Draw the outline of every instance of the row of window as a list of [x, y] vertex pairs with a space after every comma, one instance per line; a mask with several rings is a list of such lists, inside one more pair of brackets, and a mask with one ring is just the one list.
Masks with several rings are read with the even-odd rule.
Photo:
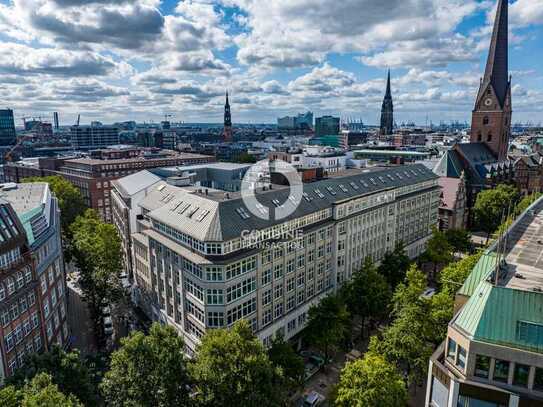
[[16, 320], [21, 314], [27, 311], [29, 307], [31, 307], [35, 304], [36, 300], [36, 296], [34, 292], [31, 292], [26, 296], [21, 297], [18, 301], [13, 302], [9, 308], [7, 308], [2, 312], [1, 317], [2, 326], [5, 327], [12, 321]]
[[0, 283], [0, 301], [2, 301], [16, 292], [16, 290], [23, 288], [25, 284], [31, 283], [32, 279], [32, 273], [30, 267], [26, 267], [24, 271], [20, 271], [16, 273], [15, 277], [9, 277], [4, 280], [5, 281]]

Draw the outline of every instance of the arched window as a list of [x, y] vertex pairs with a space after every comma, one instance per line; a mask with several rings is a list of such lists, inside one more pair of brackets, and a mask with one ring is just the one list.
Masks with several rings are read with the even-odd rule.
[[478, 133], [477, 140], [479, 142], [483, 141], [482, 140], [482, 134], [480, 133]]
[[488, 116], [484, 116], [483, 121], [483, 125], [485, 125], [485, 126], [489, 124], [489, 118]]
[[492, 140], [492, 135], [490, 132], [487, 136], [487, 142], [491, 142]]

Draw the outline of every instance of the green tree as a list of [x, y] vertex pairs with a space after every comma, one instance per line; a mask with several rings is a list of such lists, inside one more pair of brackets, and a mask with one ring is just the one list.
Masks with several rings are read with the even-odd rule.
[[458, 262], [451, 263], [441, 270], [439, 277], [439, 281], [442, 292], [446, 292], [449, 296], [453, 297], [463, 284], [481, 257], [483, 253], [481, 250], [476, 253], [464, 258]]
[[335, 400], [336, 407], [405, 407], [407, 400], [407, 393], [405, 384], [396, 367], [380, 355], [369, 352], [363, 358], [349, 363], [342, 370]]
[[482, 191], [478, 195], [473, 210], [476, 226], [487, 234], [487, 241], [491, 234], [497, 230], [507, 214], [508, 208], [513, 211], [519, 196], [518, 190], [510, 185], [500, 184], [496, 188]]
[[17, 370], [13, 377], [8, 378], [7, 383], [20, 387], [33, 378], [41, 373], [46, 373], [52, 377], [52, 381], [58, 386], [61, 392], [73, 395], [87, 406], [92, 406], [97, 405], [98, 401], [97, 394], [93, 372], [88, 368], [82, 360], [78, 351], [66, 352], [56, 345], [50, 351], [42, 354], [35, 353], [28, 356], [23, 367]]
[[461, 229], [450, 229], [445, 231], [445, 237], [448, 242], [451, 246], [455, 252], [460, 252], [464, 253], [468, 252], [472, 250], [471, 235], [467, 230]]
[[429, 306], [430, 308], [428, 332], [428, 338], [436, 347], [445, 339], [449, 321], [453, 318], [454, 298], [444, 291], [440, 291], [431, 297]]
[[268, 350], [268, 357], [274, 366], [282, 369], [286, 384], [289, 389], [293, 390], [299, 387], [303, 384], [305, 368], [303, 358], [294, 351], [293, 347], [289, 343], [285, 341], [282, 335], [277, 335], [272, 341], [271, 346]]
[[380, 274], [370, 258], [366, 258], [365, 262], [362, 268], [354, 273], [350, 282], [346, 284], [344, 293], [348, 309], [351, 315], [355, 315], [360, 317], [362, 323], [361, 336], [364, 337], [365, 323], [367, 319], [374, 320], [381, 320], [388, 312], [388, 307], [391, 295], [389, 287], [384, 276]]
[[524, 197], [517, 205], [514, 212], [514, 216], [516, 217], [520, 215], [525, 211], [527, 210], [529, 206], [543, 195], [542, 193], [538, 192], [537, 192], [530, 195]]
[[385, 277], [392, 290], [405, 278], [405, 275], [410, 266], [411, 262], [405, 251], [405, 247], [403, 242], [399, 242], [392, 252], [386, 252], [378, 268], [379, 273]]
[[259, 407], [272, 407], [285, 405], [285, 389], [281, 386], [284, 382], [282, 370], [273, 365], [260, 341], [255, 338], [247, 321], [241, 319], [229, 329], [209, 330], [203, 338], [198, 350], [198, 356], [191, 366], [192, 376], [196, 384], [198, 402], [203, 406], [225, 407], [236, 406]]
[[75, 396], [63, 394], [53, 382], [51, 376], [45, 373], [40, 373], [29, 382], [19, 389], [12, 385], [3, 388], [0, 392], [0, 404], [4, 407], [83, 407], [83, 404], [80, 403]]
[[330, 352], [343, 342], [349, 333], [350, 323], [350, 315], [343, 301], [336, 295], [330, 295], [321, 300], [319, 304], [311, 307], [308, 312], [308, 319], [304, 334], [309, 343], [317, 347], [324, 353], [325, 359], [325, 363], [329, 363]]
[[83, 215], [78, 217], [72, 225], [74, 256], [78, 267], [81, 272], [80, 284], [85, 297], [95, 318], [99, 315], [99, 310], [104, 303], [114, 303], [122, 297], [122, 289], [119, 277], [122, 265], [120, 238], [114, 225], [103, 223], [94, 210], [88, 209]]
[[257, 162], [257, 158], [252, 155], [248, 153], [243, 153], [239, 155], [236, 160], [237, 163], [246, 164], [252, 164]]
[[101, 388], [105, 399], [111, 406], [144, 407], [148, 406], [165, 407], [174, 407], [187, 405], [189, 400], [188, 384], [190, 385], [187, 364], [184, 355], [184, 344], [182, 339], [172, 327], [153, 324], [148, 335], [136, 332], [121, 340], [121, 347], [111, 355], [110, 369], [105, 375]]
[[449, 263], [453, 260], [453, 246], [449, 242], [444, 232], [440, 231], [433, 227], [432, 236], [428, 242], [426, 251], [422, 256], [422, 260], [430, 262], [434, 265], [434, 274], [439, 265], [445, 265]]
[[426, 286], [426, 277], [414, 264], [408, 272], [405, 283], [400, 283], [393, 296], [393, 321], [383, 334], [383, 340], [379, 344], [379, 353], [386, 355], [389, 360], [395, 362], [404, 369], [410, 382], [418, 383], [423, 380], [429, 358], [432, 352], [433, 327], [430, 315], [430, 301], [422, 296]]

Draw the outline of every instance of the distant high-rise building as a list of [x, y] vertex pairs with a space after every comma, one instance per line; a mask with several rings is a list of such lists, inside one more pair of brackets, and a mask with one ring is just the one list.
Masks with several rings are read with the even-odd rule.
[[298, 133], [303, 134], [305, 130], [309, 130], [313, 128], [313, 113], [309, 111], [305, 113], [300, 113], [296, 116], [289, 116], [281, 117], [277, 119], [277, 126], [280, 131], [285, 131], [289, 133]]
[[495, 22], [484, 77], [481, 81], [480, 86], [472, 116], [471, 142], [481, 142], [487, 145], [499, 161], [504, 161], [507, 157], [511, 127], [512, 108], [511, 103], [511, 82], [508, 69], [508, 0], [499, 0]]
[[16, 136], [15, 125], [14, 121], [13, 110], [9, 109], [0, 109], [0, 146], [5, 146], [12, 145], [16, 143]]
[[54, 112], [54, 129], [57, 130], [59, 129], [59, 116], [58, 112]]
[[226, 93], [226, 101], [224, 111], [224, 127], [223, 140], [226, 142], [232, 142], [233, 137], [232, 136], [232, 127], [231, 114], [229, 101], [228, 90]]
[[320, 137], [332, 135], [338, 135], [340, 130], [340, 118], [331, 116], [322, 116], [324, 117], [319, 117], [315, 119], [315, 137]]
[[390, 75], [390, 70], [388, 71], [387, 84], [386, 91], [382, 106], [381, 115], [381, 120], [380, 131], [382, 135], [391, 135], [393, 132], [393, 126], [394, 122], [393, 113], [393, 104], [391, 92]]
[[100, 122], [93, 122], [93, 125], [89, 126], [81, 126], [77, 125], [71, 127], [71, 141], [74, 148], [81, 149], [90, 149], [101, 148], [113, 145], [119, 144], [119, 129], [115, 126], [106, 126], [96, 123]]

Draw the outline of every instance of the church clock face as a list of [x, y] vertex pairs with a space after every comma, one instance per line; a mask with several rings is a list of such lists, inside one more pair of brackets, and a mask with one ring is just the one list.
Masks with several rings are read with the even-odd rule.
[[490, 105], [491, 107], [493, 100], [492, 102], [492, 98], [486, 98], [484, 102], [485, 106], [489, 107]]

